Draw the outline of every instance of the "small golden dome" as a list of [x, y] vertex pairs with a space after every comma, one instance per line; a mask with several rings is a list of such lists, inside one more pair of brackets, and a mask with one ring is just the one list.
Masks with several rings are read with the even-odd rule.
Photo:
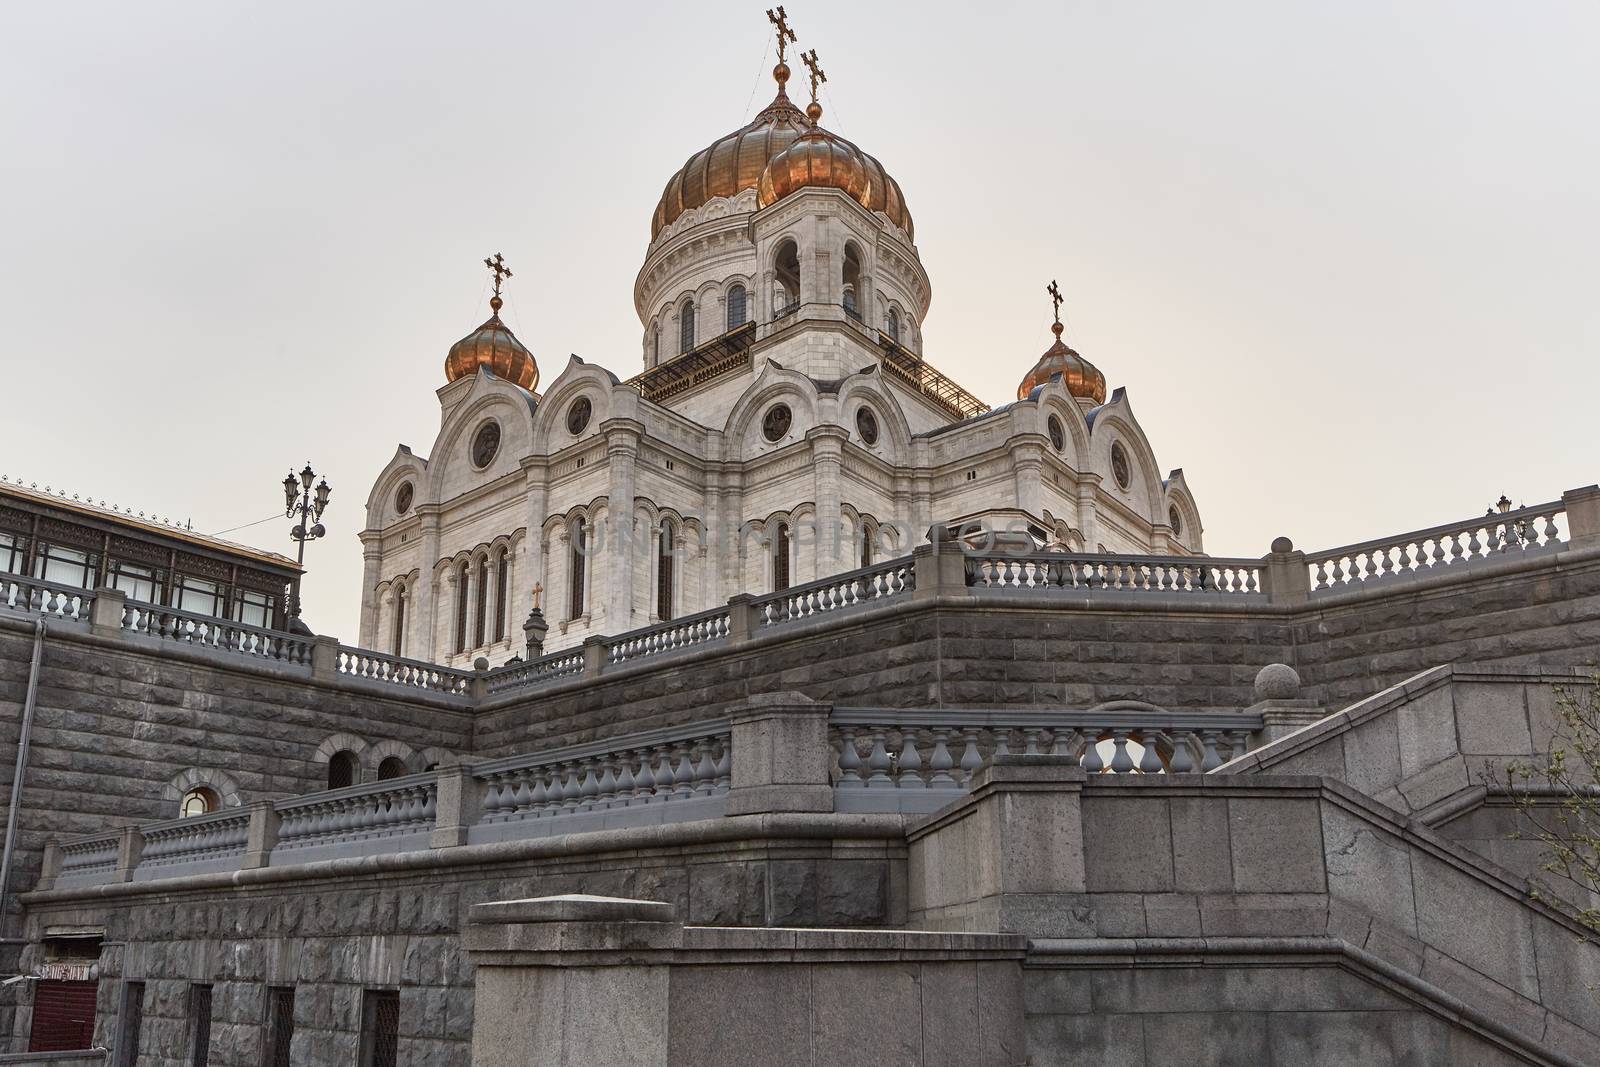
[[758, 188], [758, 207], [765, 208], [803, 188], [837, 188], [864, 205], [871, 203], [872, 179], [861, 153], [850, 143], [819, 128], [815, 128], [771, 158], [762, 174]]
[[1032, 391], [1060, 375], [1072, 397], [1092, 400], [1096, 405], [1103, 404], [1106, 398], [1106, 381], [1102, 372], [1061, 340], [1062, 324], [1057, 322], [1051, 326], [1056, 340], [1026, 375], [1019, 386], [1017, 395], [1019, 400], [1026, 399]]
[[532, 354], [499, 319], [498, 312], [503, 305], [500, 296], [495, 296], [491, 301], [492, 315], [478, 329], [452, 345], [447, 356], [445, 368], [448, 383], [475, 374], [480, 367], [486, 367], [498, 377], [516, 384], [530, 392], [534, 391], [539, 379], [537, 364]]

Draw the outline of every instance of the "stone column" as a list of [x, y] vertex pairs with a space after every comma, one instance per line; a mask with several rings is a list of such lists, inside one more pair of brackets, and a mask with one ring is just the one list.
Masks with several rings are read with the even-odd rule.
[[240, 864], [241, 869], [255, 869], [269, 866], [271, 853], [277, 843], [280, 824], [280, 819], [272, 801], [257, 801], [248, 805], [250, 819], [248, 824], [246, 850]]
[[633, 628], [633, 576], [635, 553], [634, 515], [636, 468], [640, 437], [644, 430], [643, 425], [633, 420], [611, 419], [602, 424], [601, 429], [607, 436], [609, 530], [605, 531], [604, 556], [591, 561], [603, 564], [608, 579], [607, 632], [617, 635]]
[[447, 848], [467, 844], [469, 829], [478, 819], [482, 788], [480, 782], [473, 776], [469, 765], [456, 763], [441, 766], [437, 773], [436, 809], [435, 826], [430, 835], [429, 847], [434, 848]]
[[967, 594], [965, 552], [962, 542], [952, 534], [946, 525], [934, 525], [927, 532], [927, 543], [917, 545], [912, 551], [914, 580], [913, 597], [917, 599]]
[[838, 425], [820, 425], [808, 431], [806, 437], [811, 444], [816, 511], [813, 556], [815, 563], [815, 577], [820, 578], [848, 569], [840, 564], [843, 547], [841, 506], [841, 481], [842, 449], [849, 432]]
[[1600, 545], [1600, 485], [1592, 485], [1563, 492], [1561, 500], [1566, 511], [1570, 536], [1570, 543], [1574, 546]]
[[1009, 450], [1013, 472], [1017, 506], [1032, 517], [1043, 519], [1042, 471], [1044, 452], [1041, 442], [1024, 438], [1013, 442]]
[[438, 505], [418, 505], [417, 510], [421, 528], [421, 546], [420, 573], [410, 619], [411, 638], [406, 644], [413, 650], [415, 658], [427, 662], [439, 662], [441, 651], [436, 646], [436, 635], [438, 631], [439, 592], [435, 575], [435, 567], [440, 558], [440, 509]]
[[1304, 553], [1294, 549], [1292, 540], [1281, 536], [1272, 541], [1271, 550], [1263, 561], [1263, 584], [1271, 602], [1287, 604], [1302, 604], [1308, 599], [1310, 590], [1309, 572]]
[[359, 628], [359, 645], [364, 648], [376, 649], [381, 627], [381, 608], [375, 590], [381, 580], [382, 554], [381, 538], [376, 531], [367, 530], [359, 534], [363, 547], [363, 573], [361, 595], [362, 610]]
[[1097, 552], [1099, 539], [1097, 512], [1097, 495], [1102, 476], [1086, 472], [1079, 472], [1077, 485], [1078, 527], [1084, 539], [1084, 552]]
[[727, 803], [727, 815], [779, 812], [832, 812], [833, 792], [829, 776], [834, 760], [828, 737], [828, 723], [833, 705], [820, 703], [794, 691], [756, 696], [731, 712], [732, 781]]

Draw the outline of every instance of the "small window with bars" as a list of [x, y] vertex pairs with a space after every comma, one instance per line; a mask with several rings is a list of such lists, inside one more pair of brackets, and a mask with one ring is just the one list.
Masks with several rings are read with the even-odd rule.
[[290, 1055], [294, 1030], [294, 1009], [295, 995], [293, 987], [274, 987], [269, 990], [267, 1010], [265, 1055], [263, 1061], [265, 1067], [291, 1067]]
[[212, 986], [208, 984], [192, 984], [190, 988], [189, 1007], [190, 1037], [190, 1064], [194, 1067], [208, 1067], [212, 1011]]
[[368, 990], [363, 992], [363, 1013], [360, 1067], [397, 1067], [398, 1036], [399, 993], [395, 990]]

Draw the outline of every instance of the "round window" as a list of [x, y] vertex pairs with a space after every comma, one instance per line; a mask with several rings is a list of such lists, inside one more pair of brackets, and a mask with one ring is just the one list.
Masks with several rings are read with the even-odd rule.
[[1169, 507], [1169, 524], [1174, 536], [1181, 536], [1183, 531], [1182, 517], [1178, 509], [1174, 506]]
[[395, 495], [395, 509], [397, 514], [404, 515], [410, 510], [413, 500], [414, 492], [413, 485], [408, 482], [401, 485]]
[[770, 442], [776, 442], [783, 438], [789, 431], [792, 425], [792, 411], [786, 404], [778, 404], [768, 409], [763, 419], [763, 432], [766, 439]]
[[1065, 437], [1063, 424], [1057, 416], [1051, 415], [1048, 420], [1047, 425], [1048, 435], [1053, 447], [1058, 451], [1064, 450], [1065, 444]]
[[471, 450], [471, 459], [474, 466], [481, 469], [489, 465], [497, 454], [501, 436], [499, 424], [493, 421], [487, 421], [479, 428], [473, 439]]
[[569, 408], [567, 415], [567, 426], [569, 433], [576, 436], [582, 433], [589, 424], [592, 414], [592, 404], [588, 397], [580, 397], [573, 402]]
[[856, 423], [858, 432], [864, 443], [870, 446], [875, 444], [879, 435], [878, 423], [874, 413], [870, 408], [864, 406], [858, 409], [856, 416]]
[[1131, 483], [1131, 477], [1128, 459], [1125, 452], [1120, 443], [1113, 443], [1111, 453], [1112, 471], [1116, 482], [1119, 487], [1125, 490], [1129, 488]]

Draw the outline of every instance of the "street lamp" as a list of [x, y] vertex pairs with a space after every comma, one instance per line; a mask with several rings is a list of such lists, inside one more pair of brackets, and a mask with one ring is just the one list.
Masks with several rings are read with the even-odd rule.
[[[319, 521], [331, 497], [331, 488], [325, 480], [317, 481], [317, 476], [308, 462], [298, 475], [291, 471], [283, 482], [286, 504], [285, 517], [299, 517], [299, 522], [291, 529], [291, 538], [298, 544], [297, 563], [303, 571], [305, 542], [323, 537], [327, 531]], [[291, 594], [289, 629], [295, 632], [310, 632], [301, 621], [300, 576], [296, 575]]]

